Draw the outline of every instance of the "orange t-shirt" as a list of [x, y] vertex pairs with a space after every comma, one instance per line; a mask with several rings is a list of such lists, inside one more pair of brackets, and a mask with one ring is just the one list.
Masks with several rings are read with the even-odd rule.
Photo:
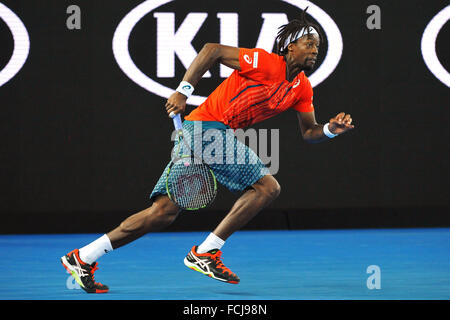
[[286, 80], [286, 63], [283, 57], [273, 53], [269, 53], [262, 49], [249, 49], [241, 48], [239, 54], [241, 71], [236, 70], [216, 88], [206, 100], [184, 119], [192, 121], [219, 121], [234, 129], [247, 127], [276, 115], [291, 108], [300, 112], [310, 112], [314, 110], [313, 103], [313, 92], [311, 84], [305, 74], [301, 72], [290, 82]]

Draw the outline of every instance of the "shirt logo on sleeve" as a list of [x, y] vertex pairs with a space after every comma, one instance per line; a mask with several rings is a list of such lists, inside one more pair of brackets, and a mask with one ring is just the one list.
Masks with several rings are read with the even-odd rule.
[[258, 64], [258, 52], [254, 52], [253, 56], [253, 60], [249, 55], [245, 54], [243, 57], [245, 61], [249, 64], [253, 64], [253, 68], [257, 68]]
[[244, 60], [249, 64], [252, 64], [252, 60], [246, 53], [244, 56]]
[[296, 88], [300, 83], [300, 79], [296, 80], [298, 81], [293, 85], [293, 88]]

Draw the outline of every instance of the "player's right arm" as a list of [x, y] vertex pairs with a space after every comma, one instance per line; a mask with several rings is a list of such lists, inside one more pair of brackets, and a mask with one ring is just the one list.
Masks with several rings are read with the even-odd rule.
[[239, 53], [239, 48], [219, 44], [215, 43], [206, 43], [185, 73], [183, 80], [188, 82], [195, 86], [199, 82], [201, 78], [205, 73], [208, 70], [217, 62], [221, 63], [233, 69], [240, 70]]
[[[240, 70], [239, 53], [239, 48], [213, 43], [206, 43], [204, 46], [187, 70], [182, 80], [188, 82], [195, 87], [206, 72], [217, 62], [219, 62], [233, 69]], [[168, 114], [172, 112], [176, 114], [184, 112], [186, 104], [187, 97], [183, 94], [177, 91], [168, 98], [165, 106]]]

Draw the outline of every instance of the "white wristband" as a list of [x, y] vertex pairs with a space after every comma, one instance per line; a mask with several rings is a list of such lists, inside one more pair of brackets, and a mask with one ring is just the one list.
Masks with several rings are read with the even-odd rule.
[[181, 93], [185, 95], [185, 96], [189, 98], [192, 94], [194, 90], [194, 88], [189, 82], [185, 81], [181, 81], [176, 91]]
[[328, 126], [329, 128], [329, 123], [326, 123], [323, 127], [323, 131], [325, 135], [329, 138], [333, 138], [337, 136], [339, 134], [333, 134], [333, 133], [329, 131]]

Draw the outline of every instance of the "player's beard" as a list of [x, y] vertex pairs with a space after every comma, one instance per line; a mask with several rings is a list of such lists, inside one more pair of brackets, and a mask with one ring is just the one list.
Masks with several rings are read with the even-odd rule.
[[313, 70], [315, 66], [315, 62], [312, 62], [311, 59], [305, 59], [305, 61], [302, 69], [306, 71], [311, 71]]

